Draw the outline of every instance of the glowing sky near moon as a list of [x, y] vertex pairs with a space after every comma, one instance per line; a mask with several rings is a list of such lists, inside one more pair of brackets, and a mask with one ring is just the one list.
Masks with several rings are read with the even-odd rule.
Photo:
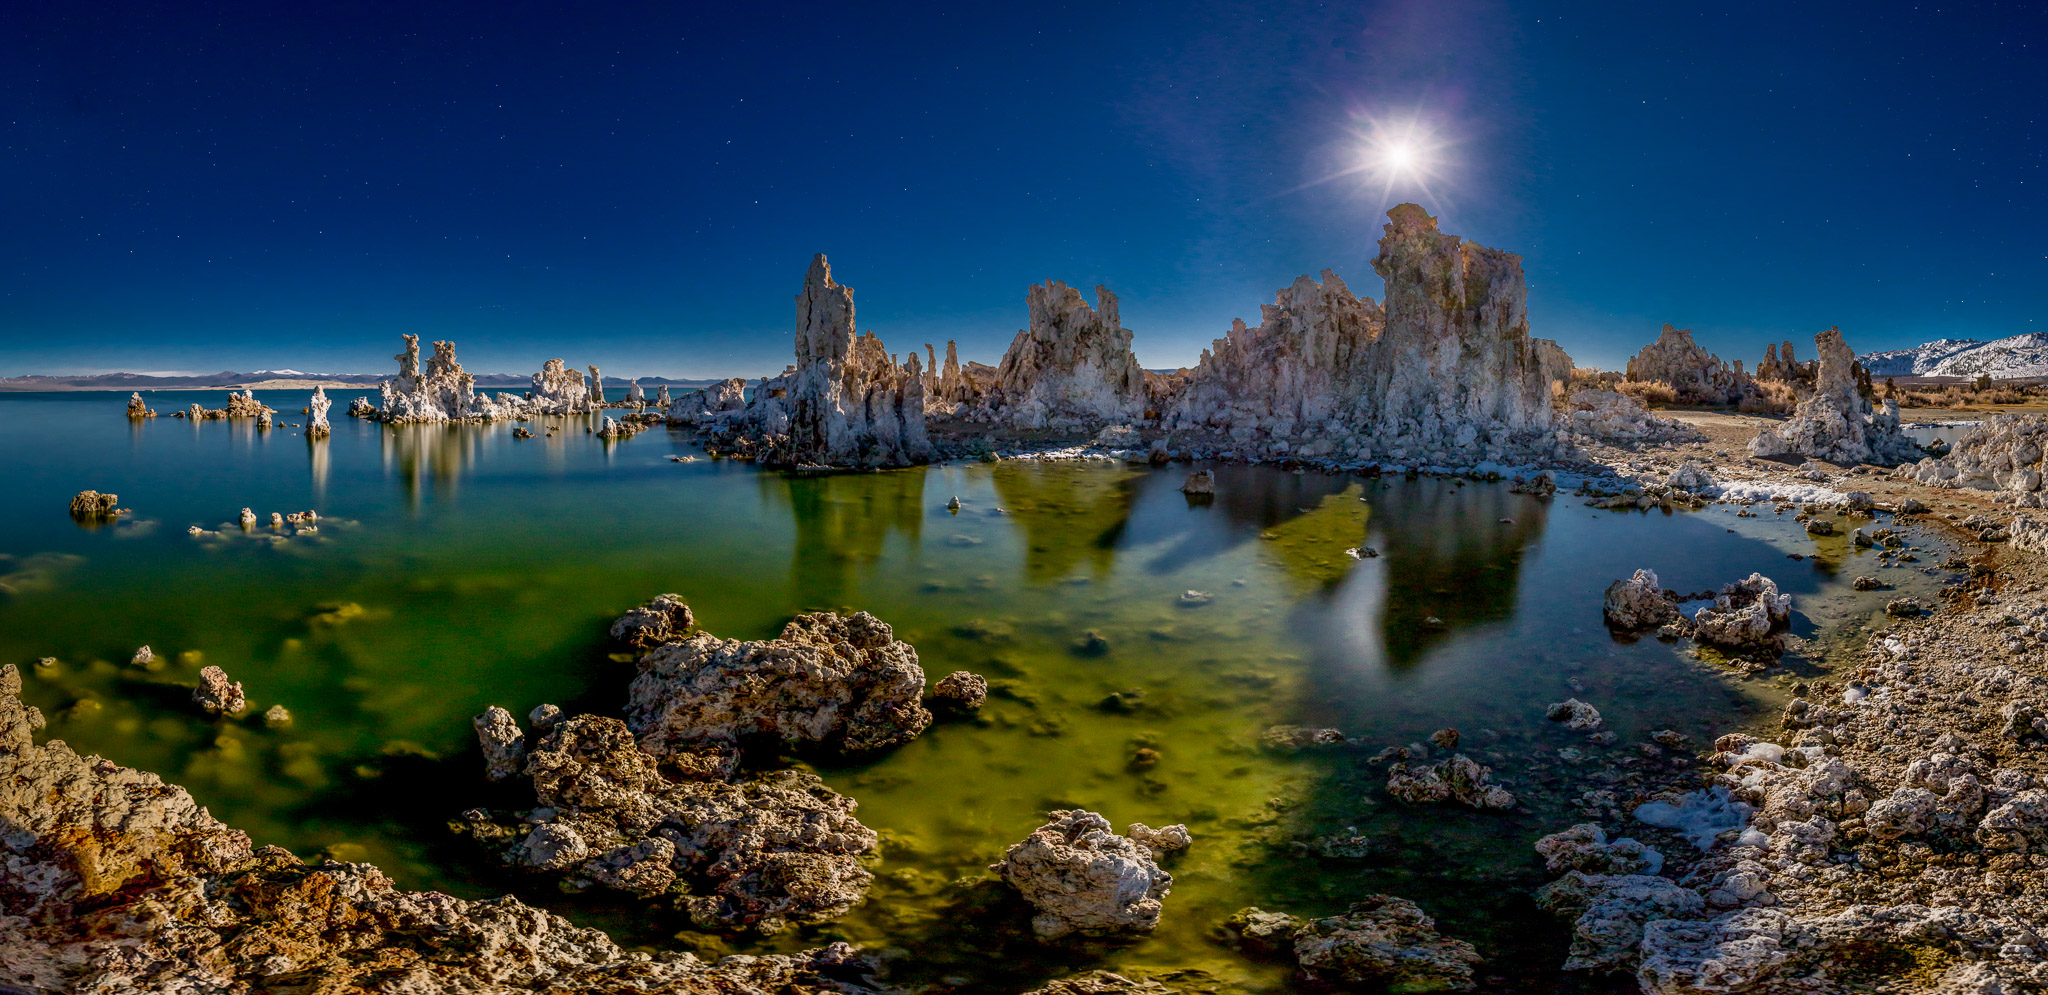
[[1037, 5], [700, 5], [112, 3], [13, 4], [0, 21], [0, 374], [98, 368], [385, 370], [401, 331], [456, 340], [471, 370], [523, 372], [558, 354], [627, 374], [771, 374], [789, 360], [792, 299], [812, 252], [825, 251], [891, 349], [958, 338], [964, 356], [994, 361], [1024, 319], [1025, 286], [1049, 278], [1115, 288], [1146, 365], [1178, 366], [1300, 274], [1335, 268], [1358, 293], [1379, 293], [1369, 262], [1385, 208], [1414, 199], [1444, 217], [1444, 229], [1524, 256], [1536, 334], [1557, 338], [1583, 362], [1614, 366], [1670, 320], [1731, 359], [1838, 323], [1859, 350], [2048, 329], [2048, 149], [2039, 95], [2048, 91], [2048, 11], [2031, 5], [1517, 3], [1445, 0], [1392, 3], [1135, 3], [1063, 10]]

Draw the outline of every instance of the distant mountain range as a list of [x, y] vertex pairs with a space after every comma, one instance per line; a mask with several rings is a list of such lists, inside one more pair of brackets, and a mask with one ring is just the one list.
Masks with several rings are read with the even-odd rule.
[[[84, 376], [58, 376], [36, 375], [0, 378], [0, 391], [153, 390], [238, 389], [254, 387], [274, 389], [308, 389], [316, 385], [373, 388], [392, 374], [333, 374], [307, 373], [291, 370], [243, 372], [223, 371], [218, 373], [186, 376], [158, 376], [130, 373], [113, 373]], [[503, 374], [475, 374], [477, 388], [508, 391], [531, 388], [531, 375]], [[694, 389], [720, 382], [714, 379], [680, 379], [639, 377], [643, 389], [651, 391], [663, 385]], [[624, 389], [629, 382], [624, 378], [605, 377], [604, 387]]]
[[1873, 377], [1900, 376], [1939, 376], [1972, 378], [1987, 374], [1995, 380], [2048, 377], [2048, 333], [2027, 333], [1995, 340], [1940, 339], [1909, 349], [1873, 352], [1857, 358]]

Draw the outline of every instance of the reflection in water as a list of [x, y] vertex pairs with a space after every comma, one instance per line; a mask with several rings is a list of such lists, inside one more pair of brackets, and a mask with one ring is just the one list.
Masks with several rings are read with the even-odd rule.
[[325, 501], [330, 464], [329, 441], [326, 437], [315, 437], [308, 435], [306, 439], [309, 455], [309, 469], [313, 496], [320, 501]]
[[[1869, 551], [1809, 537], [1789, 516], [1737, 519], [1729, 508], [1672, 516], [1591, 511], [1564, 497], [1547, 504], [1494, 484], [1392, 480], [1219, 466], [1215, 500], [1193, 505], [1179, 492], [1186, 468], [1015, 461], [806, 479], [762, 474], [743, 462], [665, 462], [686, 440], [647, 432], [606, 454], [580, 417], [529, 422], [534, 439], [512, 440], [510, 425], [386, 427], [350, 419], [303, 457], [276, 439], [250, 447], [218, 421], [188, 432], [121, 425], [121, 400], [0, 396], [0, 462], [23, 469], [24, 485], [0, 490], [0, 551], [62, 555], [48, 564], [0, 558], [0, 661], [62, 660], [26, 682], [57, 739], [185, 782], [219, 817], [305, 855], [344, 843], [412, 887], [440, 887], [478, 898], [510, 891], [646, 945], [673, 949], [688, 923], [636, 903], [565, 898], [544, 883], [484, 878], [444, 830], [450, 814], [492, 800], [477, 775], [470, 717], [490, 704], [615, 711], [630, 673], [601, 640], [610, 617], [658, 591], [680, 592], [719, 636], [770, 636], [795, 612], [829, 607], [872, 610], [916, 646], [928, 677], [963, 668], [989, 676], [996, 690], [976, 721], [938, 724], [899, 750], [817, 767], [887, 839], [870, 901], [827, 931], [689, 941], [749, 953], [840, 938], [906, 951], [902, 969], [961, 990], [1020, 991], [1079, 962], [1116, 969], [1198, 968], [1257, 991], [1290, 991], [1282, 971], [1213, 943], [1211, 926], [1247, 904], [1319, 916], [1373, 891], [1402, 894], [1478, 945], [1514, 991], [1579, 991], [1556, 975], [1563, 927], [1531, 906], [1532, 839], [1589, 817], [1576, 806], [1601, 749], [1545, 720], [1543, 705], [1573, 695], [1602, 709], [1624, 755], [1652, 729], [1675, 728], [1703, 742], [1767, 698], [1653, 639], [1616, 644], [1600, 624], [1600, 593], [1611, 579], [1650, 565], [1673, 587], [1696, 591], [1763, 568], [1812, 612], [1869, 565]], [[980, 870], [1055, 809], [1081, 806], [1125, 824], [1188, 823], [1198, 844], [1174, 863], [1175, 888], [1157, 933], [1115, 948], [1046, 948], [1029, 935], [1030, 912]], [[1274, 723], [1329, 725], [1377, 746], [1410, 743], [1451, 725], [1527, 806], [1507, 814], [1404, 806], [1384, 794], [1385, 771], [1356, 750], [1284, 757], [1259, 750], [1259, 731]], [[216, 525], [242, 506], [295, 511], [311, 499], [334, 524], [305, 540], [196, 542], [184, 524]], [[188, 699], [202, 662], [246, 682], [254, 708], [289, 707], [291, 727], [210, 723]], [[80, 531], [52, 510], [88, 484], [168, 526], [134, 538]], [[1321, 858], [1312, 842], [1367, 838], [1367, 857]], [[124, 665], [144, 642], [169, 664], [156, 672]]]
[[457, 484], [479, 457], [487, 430], [455, 424], [383, 425], [379, 433], [386, 470], [395, 472], [413, 509], [420, 508], [423, 482], [430, 476], [438, 489], [451, 497], [457, 490]]
[[920, 543], [924, 509], [925, 466], [873, 474], [800, 477], [764, 474], [757, 476], [765, 499], [788, 507], [796, 534], [791, 575], [798, 603], [817, 609], [847, 607], [863, 576], [881, 560], [890, 535], [901, 535], [906, 548], [915, 550]]
[[1111, 570], [1116, 547], [1129, 521], [1139, 478], [1124, 470], [1081, 466], [1050, 472], [1040, 465], [1006, 463], [995, 466], [993, 480], [1001, 505], [1021, 528], [1026, 545], [1023, 567], [1027, 580], [1040, 583], [1067, 579], [1085, 563], [1091, 576], [1106, 577]]

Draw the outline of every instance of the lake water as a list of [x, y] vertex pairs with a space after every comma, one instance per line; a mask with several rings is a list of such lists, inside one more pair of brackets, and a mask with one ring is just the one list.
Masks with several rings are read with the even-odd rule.
[[[168, 418], [191, 401], [222, 405], [217, 391], [152, 395], [162, 418], [131, 425], [114, 393], [1, 394], [0, 659], [23, 665], [29, 700], [53, 716], [47, 735], [171, 779], [259, 842], [378, 863], [403, 884], [483, 897], [508, 890], [638, 944], [717, 952], [789, 948], [841, 937], [894, 952], [903, 975], [1004, 992], [1076, 966], [1206, 970], [1228, 985], [1286, 991], [1284, 969], [1248, 961], [1212, 940], [1214, 924], [1245, 905], [1320, 916], [1374, 890], [1418, 900], [1451, 935], [1475, 941], [1509, 990], [1613, 990], [1612, 981], [1556, 977], [1567, 935], [1526, 897], [1544, 878], [1529, 843], [1577, 821], [1587, 771], [1669, 727], [1700, 744], [1782, 703], [1790, 677], [1748, 679], [1654, 639], [1620, 643], [1601, 625], [1601, 593], [1613, 579], [1650, 565], [1669, 587], [1696, 592], [1761, 569], [1795, 597], [1796, 632], [1854, 631], [1897, 592], [1852, 593], [1849, 578], [1876, 570], [1843, 536], [1811, 538], [1784, 514], [1596, 512], [1565, 493], [1547, 502], [1475, 481], [1377, 479], [1220, 466], [1214, 502], [1193, 504], [1178, 491], [1186, 468], [1012, 461], [799, 480], [701, 456], [684, 434], [657, 428], [607, 447], [577, 418], [545, 423], [552, 434], [518, 441], [509, 426], [388, 428], [339, 416], [354, 392], [336, 393], [333, 438], [311, 444], [293, 429]], [[867, 763], [819, 768], [886, 840], [870, 900], [842, 922], [761, 941], [686, 933], [683, 920], [502, 876], [446, 830], [450, 816], [490, 799], [468, 719], [490, 704], [617, 713], [632, 669], [602, 639], [611, 617], [664, 590], [682, 594], [711, 633], [763, 639], [800, 610], [872, 610], [917, 647], [929, 677], [973, 669], [998, 686], [980, 721], [937, 725], [915, 742]], [[1027, 910], [981, 870], [1057, 807], [1102, 811], [1113, 823], [1189, 824], [1197, 844], [1177, 861], [1161, 929], [1134, 944], [1042, 947], [1029, 938]], [[1409, 743], [1449, 725], [1524, 803], [1512, 813], [1409, 807], [1386, 797], [1365, 750], [1278, 757], [1257, 748], [1259, 731], [1276, 723], [1330, 725], [1379, 745]], [[210, 722], [189, 705], [189, 688], [207, 663], [247, 686], [250, 718]], [[1599, 706], [1622, 741], [1605, 751], [1544, 720], [1544, 705], [1574, 696]], [[319, 510], [319, 536], [276, 541], [231, 525], [243, 506], [259, 513]], [[83, 529], [64, 514], [70, 495], [87, 488], [116, 492], [133, 515], [114, 528]], [[1364, 859], [1325, 859], [1303, 844], [1329, 834], [1372, 841]], [[297, 423], [303, 392], [260, 397]], [[127, 664], [143, 643], [168, 664], [154, 672]], [[296, 718], [279, 730], [254, 718], [275, 703]], [[1160, 764], [1133, 770], [1137, 748], [1156, 748]], [[1895, 569], [1881, 575], [1904, 587], [1929, 580]]]

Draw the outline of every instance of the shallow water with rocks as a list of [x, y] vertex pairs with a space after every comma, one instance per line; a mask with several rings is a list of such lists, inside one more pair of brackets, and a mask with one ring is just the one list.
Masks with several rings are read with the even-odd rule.
[[[721, 952], [800, 948], [839, 937], [885, 950], [899, 979], [1009, 992], [1077, 967], [1208, 972], [1191, 989], [1288, 991], [1287, 972], [1218, 944], [1215, 926], [1244, 906], [1324, 916], [1373, 891], [1408, 897], [1484, 954], [1490, 990], [1608, 990], [1615, 982], [1557, 974], [1568, 932], [1527, 897], [1546, 877], [1529, 844], [1589, 818], [1672, 850], [1679, 844], [1625, 817], [1642, 792], [1692, 777], [1690, 754], [1640, 751], [1653, 730], [1685, 732], [1700, 749], [1750, 716], [1775, 713], [1822, 654], [1882, 617], [1885, 600], [1932, 589], [1935, 554], [1881, 571], [1844, 533], [1819, 537], [1765, 505], [1672, 513], [1594, 510], [1567, 493], [1540, 500], [1497, 482], [1362, 477], [1219, 465], [1213, 499], [1182, 495], [1187, 469], [1097, 460], [976, 462], [861, 475], [790, 477], [703, 455], [686, 433], [658, 428], [606, 445], [582, 416], [514, 426], [382, 426], [335, 415], [333, 437], [310, 442], [292, 430], [305, 394], [270, 392], [281, 427], [260, 433], [249, 421], [125, 420], [119, 394], [0, 395], [0, 456], [16, 478], [0, 499], [0, 660], [23, 665], [26, 698], [52, 716], [47, 735], [174, 781], [259, 842], [379, 864], [405, 885], [477, 897], [510, 891], [635, 944]], [[804, 756], [884, 839], [869, 900], [840, 922], [763, 939], [693, 933], [682, 918], [503, 876], [446, 827], [461, 809], [503, 800], [483, 779], [469, 718], [491, 704], [617, 714], [633, 666], [603, 639], [617, 613], [663, 590], [682, 594], [705, 629], [724, 637], [767, 638], [801, 610], [870, 610], [916, 647], [929, 678], [970, 669], [994, 686], [979, 719], [939, 724], [905, 747], [858, 762]], [[1034, 941], [1027, 908], [984, 869], [1058, 807], [1100, 811], [1116, 825], [1186, 823], [1196, 844], [1167, 865], [1176, 878], [1158, 931], [1133, 943]], [[1644, 565], [1679, 592], [1705, 591], [1760, 570], [1794, 598], [1794, 634], [1809, 637], [1780, 667], [1752, 675], [1659, 639], [1616, 640], [1601, 622], [1601, 591]], [[1379, 748], [1421, 742], [1445, 727], [1521, 801], [1509, 812], [1407, 805], [1386, 794]], [[189, 699], [206, 665], [244, 684], [250, 706], [241, 718], [209, 719]], [[1289, 752], [1262, 749], [1261, 731], [1282, 723], [1337, 728], [1360, 744]], [[1570, 697], [1596, 705], [1617, 740], [1606, 746], [1545, 719], [1546, 706]], [[76, 526], [61, 509], [84, 488], [114, 493], [132, 513], [100, 529]], [[270, 527], [271, 511], [319, 511], [317, 531]], [[148, 398], [164, 414], [218, 393], [164, 393]], [[1891, 589], [1854, 592], [1857, 574], [1879, 575]]]

